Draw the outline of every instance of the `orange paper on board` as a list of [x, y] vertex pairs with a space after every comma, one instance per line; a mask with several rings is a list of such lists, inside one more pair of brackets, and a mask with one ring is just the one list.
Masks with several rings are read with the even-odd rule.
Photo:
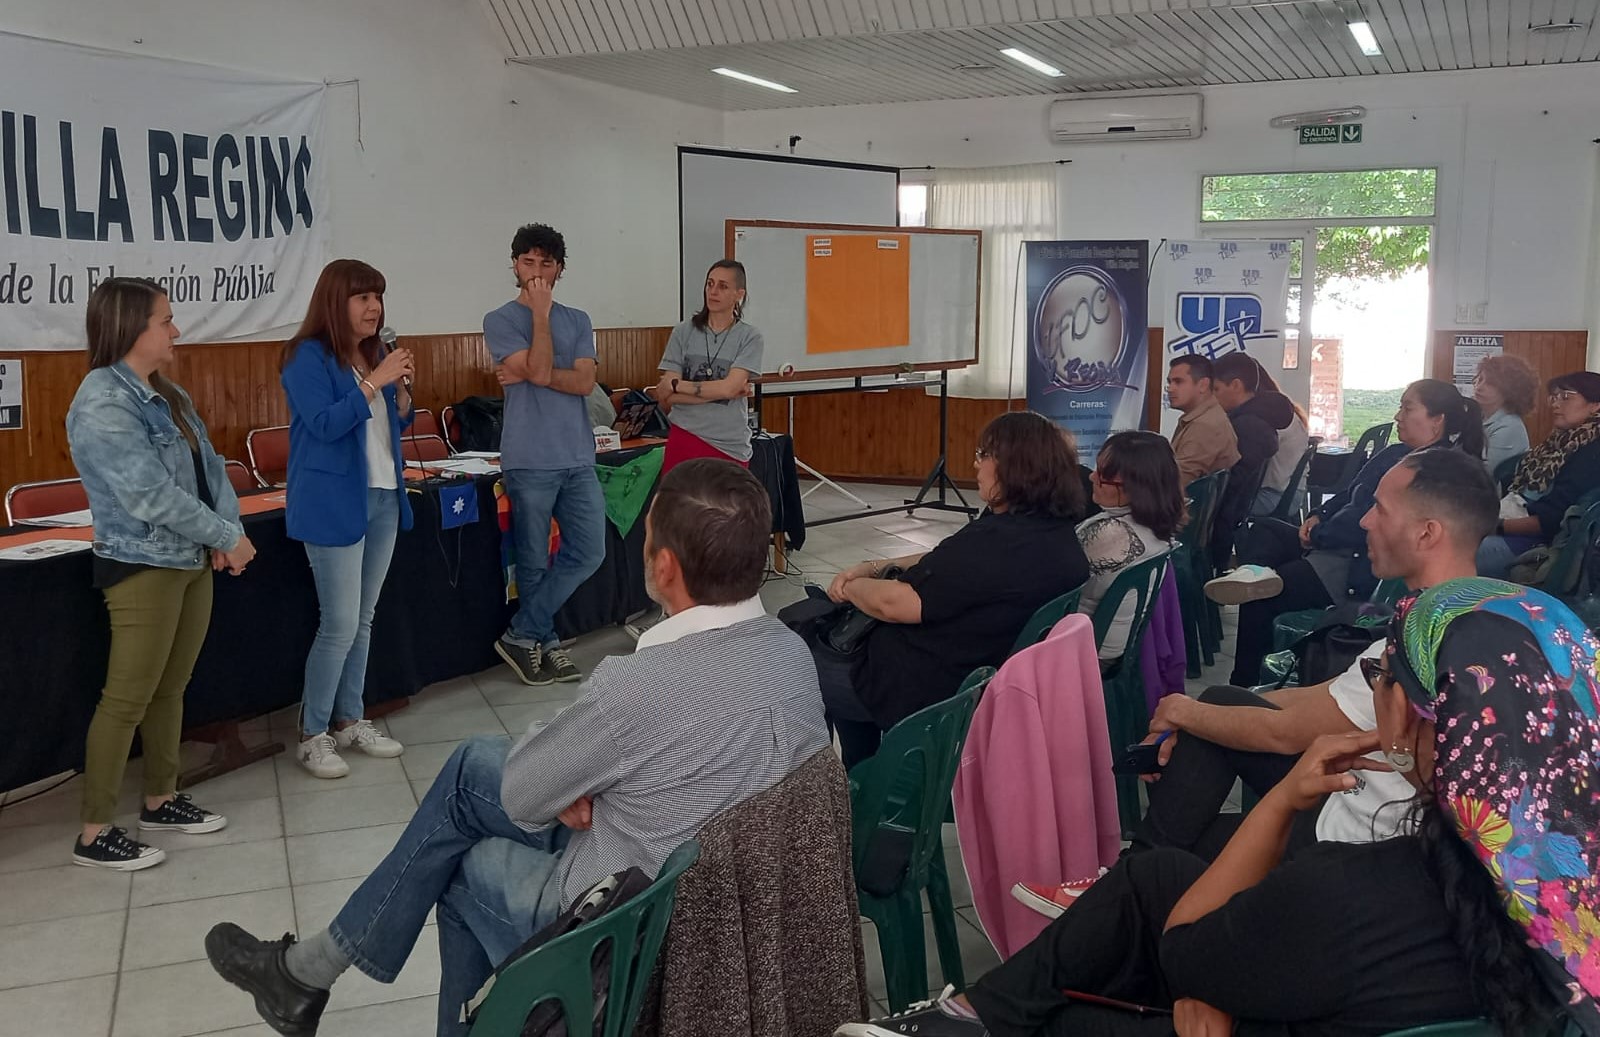
[[910, 235], [901, 234], [807, 235], [806, 246], [807, 354], [827, 353], [908, 346], [910, 337]]

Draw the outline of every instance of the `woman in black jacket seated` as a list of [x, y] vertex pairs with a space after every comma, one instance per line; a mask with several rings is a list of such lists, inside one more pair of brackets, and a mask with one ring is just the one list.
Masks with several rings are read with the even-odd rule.
[[[1386, 655], [1362, 661], [1373, 692], [1377, 730], [1325, 736], [1255, 805], [1213, 864], [1172, 848], [1127, 854], [1019, 953], [978, 980], [968, 991], [874, 1023], [844, 1025], [840, 1037], [1043, 1037], [1308, 1035], [1350, 1037], [1486, 1016], [1508, 1037], [1545, 1037], [1568, 1020], [1586, 1035], [1600, 1033], [1595, 913], [1600, 907], [1600, 790], [1595, 638], [1564, 604], [1540, 592], [1479, 577], [1442, 583], [1422, 594], [1392, 622]], [[1294, 815], [1358, 785], [1358, 769], [1399, 771], [1416, 788], [1410, 832], [1378, 842], [1317, 844], [1282, 860]], [[1095, 996], [1148, 1007], [1145, 1014], [1092, 1001]]]
[[1274, 519], [1258, 520], [1240, 540], [1238, 569], [1206, 584], [1205, 595], [1221, 604], [1241, 604], [1231, 683], [1242, 688], [1257, 685], [1262, 661], [1271, 650], [1274, 618], [1292, 611], [1323, 608], [1347, 601], [1367, 599], [1378, 584], [1366, 556], [1367, 540], [1361, 520], [1373, 505], [1376, 488], [1383, 475], [1410, 451], [1435, 446], [1452, 446], [1482, 460], [1484, 445], [1481, 411], [1475, 401], [1462, 397], [1452, 384], [1427, 378], [1408, 385], [1394, 420], [1399, 441], [1370, 458], [1345, 489], [1315, 510], [1299, 528]]
[[1581, 371], [1552, 378], [1547, 386], [1554, 428], [1544, 441], [1522, 456], [1502, 501], [1502, 519], [1497, 535], [1484, 539], [1477, 556], [1478, 575], [1503, 578], [1518, 555], [1539, 544], [1551, 543], [1567, 509], [1588, 493], [1600, 488], [1600, 373]]
[[[879, 621], [844, 675], [836, 660], [819, 660], [828, 720], [838, 733], [846, 767], [875, 754], [883, 731], [916, 711], [952, 696], [972, 669], [1000, 664], [1033, 611], [1085, 582], [1089, 565], [1073, 530], [1085, 510], [1076, 452], [1068, 434], [1037, 413], [1011, 412], [993, 419], [981, 433], [975, 464], [979, 493], [988, 511], [926, 553], [860, 563], [837, 575], [827, 590], [834, 602], [848, 602]], [[906, 570], [899, 579], [882, 578], [890, 566]]]

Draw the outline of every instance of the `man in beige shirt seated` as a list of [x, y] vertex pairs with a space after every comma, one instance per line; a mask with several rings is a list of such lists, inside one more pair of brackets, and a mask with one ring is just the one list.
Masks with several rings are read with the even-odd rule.
[[1182, 413], [1172, 437], [1172, 445], [1179, 469], [1181, 483], [1185, 486], [1199, 477], [1230, 468], [1240, 459], [1236, 434], [1225, 410], [1214, 397], [1212, 387], [1212, 362], [1205, 357], [1190, 355], [1171, 360], [1167, 382], [1168, 405]]

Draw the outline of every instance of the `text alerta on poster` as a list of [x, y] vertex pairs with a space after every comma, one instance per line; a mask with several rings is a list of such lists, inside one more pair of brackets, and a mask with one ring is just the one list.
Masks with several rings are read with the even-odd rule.
[[[264, 239], [294, 234], [296, 222], [309, 230], [315, 219], [308, 181], [314, 158], [309, 139], [226, 133], [210, 136], [150, 127], [139, 140], [128, 140], [112, 127], [89, 129], [64, 120], [56, 123], [53, 143], [50, 125], [31, 114], [0, 110], [0, 190], [3, 194], [5, 233], [41, 239], [140, 242]], [[127, 186], [129, 175], [148, 178], [149, 211], [134, 211]], [[59, 147], [59, 165], [43, 160], [42, 148]]]

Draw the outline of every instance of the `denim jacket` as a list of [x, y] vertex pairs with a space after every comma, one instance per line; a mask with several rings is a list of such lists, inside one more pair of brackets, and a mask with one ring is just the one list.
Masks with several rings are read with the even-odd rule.
[[238, 501], [225, 469], [187, 395], [183, 396], [200, 445], [203, 466], [215, 508], [208, 508], [199, 500], [190, 450], [171, 415], [167, 401], [121, 362], [93, 370], [84, 378], [69, 409], [66, 422], [72, 459], [84, 484], [94, 522], [94, 553], [113, 560], [180, 569], [197, 569], [208, 564], [207, 548], [230, 549], [243, 535]]

